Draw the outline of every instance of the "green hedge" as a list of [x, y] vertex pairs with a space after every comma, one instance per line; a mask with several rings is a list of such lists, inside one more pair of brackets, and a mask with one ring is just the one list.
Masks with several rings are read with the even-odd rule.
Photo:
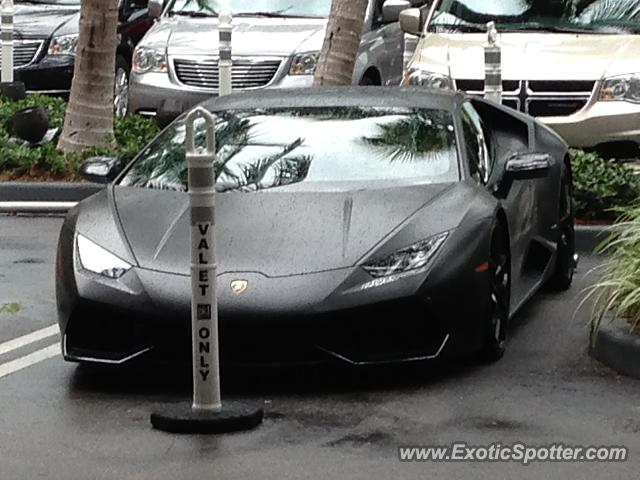
[[640, 197], [640, 176], [629, 166], [614, 160], [606, 160], [594, 153], [589, 153], [579, 150], [572, 150], [572, 163], [574, 182], [574, 204], [577, 218], [586, 219], [614, 220], [619, 215], [619, 210], [635, 205]]
[[0, 98], [0, 174], [9, 179], [21, 178], [73, 180], [79, 179], [79, 166], [85, 158], [95, 155], [101, 155], [131, 157], [146, 145], [158, 132], [158, 128], [154, 120], [135, 115], [114, 119], [114, 135], [117, 146], [113, 148], [93, 148], [81, 153], [66, 154], [58, 150], [54, 142], [46, 142], [37, 147], [25, 146], [23, 142], [11, 138], [11, 119], [17, 110], [38, 105], [44, 107], [48, 113], [51, 127], [63, 127], [66, 103], [63, 99], [36, 94], [29, 94], [26, 99], [18, 101]]

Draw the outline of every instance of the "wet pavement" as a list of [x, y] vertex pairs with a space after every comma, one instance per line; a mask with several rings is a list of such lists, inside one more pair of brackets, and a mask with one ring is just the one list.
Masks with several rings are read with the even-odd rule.
[[[509, 349], [503, 361], [487, 367], [464, 361], [449, 365], [359, 369], [335, 368], [242, 369], [222, 372], [225, 399], [246, 399], [265, 404], [266, 422], [254, 432], [217, 436], [176, 436], [151, 429], [148, 415], [157, 405], [188, 399], [190, 372], [180, 367], [149, 364], [113, 369], [78, 367], [50, 353], [58, 338], [48, 328], [55, 324], [54, 283], [55, 246], [61, 218], [0, 217], [0, 306], [13, 305], [0, 315], [0, 479], [208, 479], [388, 479], [546, 479], [637, 479], [640, 465], [640, 381], [618, 376], [586, 355], [588, 306], [575, 313], [586, 285], [585, 273], [597, 265], [597, 258], [584, 258], [574, 288], [565, 294], [539, 293], [514, 320]], [[628, 462], [592, 464], [542, 463], [525, 466], [515, 463], [405, 463], [398, 461], [398, 447], [445, 445], [458, 441], [476, 445], [521, 442], [534, 446], [562, 443], [569, 445], [624, 445], [630, 449]]]

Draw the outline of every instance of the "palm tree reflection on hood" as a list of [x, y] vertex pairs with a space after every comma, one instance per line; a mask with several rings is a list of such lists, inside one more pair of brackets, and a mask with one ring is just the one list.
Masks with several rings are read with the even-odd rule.
[[390, 162], [409, 162], [418, 160], [423, 161], [439, 159], [439, 154], [455, 145], [455, 140], [451, 114], [442, 110], [420, 110], [391, 123], [378, 124], [379, 133], [376, 137], [363, 137], [365, 143], [379, 150], [380, 154]]
[[[314, 111], [292, 108], [277, 110], [255, 110], [217, 113], [216, 132], [216, 156], [214, 167], [217, 191], [235, 191], [250, 192], [286, 186], [302, 182], [335, 182], [422, 178], [431, 181], [449, 181], [455, 177], [456, 142], [451, 113], [443, 110], [374, 108], [320, 107]], [[138, 156], [121, 181], [119, 185], [168, 190], [187, 191], [188, 169], [184, 151], [185, 125], [178, 121], [166, 130]], [[196, 145], [202, 146], [206, 143], [204, 121], [195, 124]]]
[[[283, 186], [303, 181], [308, 174], [312, 158], [308, 155], [291, 156], [293, 152], [304, 144], [304, 140], [300, 138], [287, 145], [279, 146], [280, 152], [243, 163], [237, 160], [238, 155], [251, 146], [263, 146], [253, 142], [252, 131], [256, 125], [250, 119], [235, 114], [225, 113], [219, 117], [216, 127], [216, 157], [214, 168], [218, 191], [241, 190], [245, 191], [258, 190]], [[133, 186], [166, 190], [186, 191], [188, 180], [188, 166], [185, 160], [184, 139], [185, 127], [183, 123], [176, 123], [162, 134], [151, 146], [146, 149], [134, 163], [121, 184], [125, 186]], [[203, 122], [196, 125], [196, 145], [204, 147], [206, 133]], [[269, 144], [269, 149], [277, 146]]]
[[[214, 167], [218, 191], [240, 190], [247, 191], [283, 186], [303, 181], [307, 176], [312, 159], [309, 155], [290, 156], [293, 152], [304, 144], [304, 140], [299, 138], [287, 145], [282, 146], [279, 152], [248, 163], [236, 165], [235, 171], [229, 166], [234, 159], [239, 154], [249, 145], [260, 145], [253, 142], [251, 131], [255, 126], [248, 118], [241, 118], [234, 114], [227, 113], [223, 115], [216, 132], [216, 145], [217, 155]], [[201, 145], [205, 143], [203, 130], [197, 140]]]

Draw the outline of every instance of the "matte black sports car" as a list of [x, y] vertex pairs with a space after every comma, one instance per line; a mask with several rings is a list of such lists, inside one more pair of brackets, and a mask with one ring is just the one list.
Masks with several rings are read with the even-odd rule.
[[[553, 132], [528, 116], [476, 98], [412, 89], [347, 88], [249, 93], [211, 100], [203, 105], [218, 116], [216, 146], [218, 291], [223, 362], [306, 362], [332, 358], [355, 364], [426, 360], [464, 352], [479, 352], [485, 360], [495, 360], [503, 355], [510, 317], [542, 286], [566, 290], [572, 281], [575, 259], [571, 199], [572, 178], [566, 144]], [[184, 147], [184, 117], [178, 119], [126, 166], [112, 159], [91, 159], [82, 167], [86, 176], [94, 180], [116, 179], [102, 192], [84, 201], [70, 212], [61, 230], [57, 263], [57, 297], [64, 357], [73, 361], [121, 363], [153, 350], [163, 353], [190, 351], [189, 215]], [[204, 142], [204, 124], [196, 124], [197, 142]]]

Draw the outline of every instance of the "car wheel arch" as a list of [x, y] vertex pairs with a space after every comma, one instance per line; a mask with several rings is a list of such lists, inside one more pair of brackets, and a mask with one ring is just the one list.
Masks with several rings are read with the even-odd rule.
[[375, 85], [379, 86], [382, 85], [382, 77], [380, 73], [376, 67], [371, 66], [366, 69], [361, 78], [359, 82], [360, 85]]

